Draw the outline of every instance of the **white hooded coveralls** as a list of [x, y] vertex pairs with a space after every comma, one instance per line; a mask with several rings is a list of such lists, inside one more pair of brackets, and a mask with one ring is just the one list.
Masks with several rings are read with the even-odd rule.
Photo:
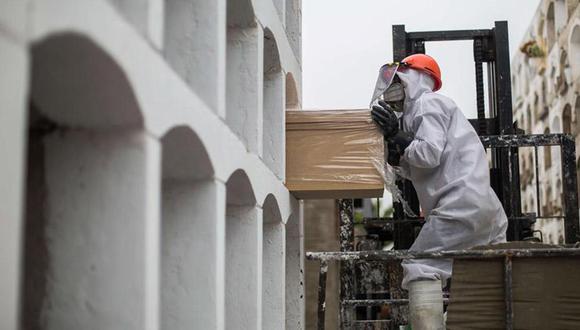
[[[500, 202], [490, 185], [488, 161], [485, 151], [476, 132], [460, 110], [452, 100], [432, 91], [435, 82], [427, 75], [411, 68], [397, 73], [405, 88], [406, 98], [402, 118], [403, 130], [414, 134], [414, 139], [404, 152], [400, 162], [403, 175], [410, 179], [415, 187], [426, 222], [410, 250], [429, 252], [448, 250], [468, 249], [475, 246], [505, 242], [507, 225], [507, 218]], [[443, 286], [451, 275], [453, 261], [440, 259], [403, 261], [404, 277], [402, 285], [405, 290], [410, 281], [422, 279], [441, 279]]]

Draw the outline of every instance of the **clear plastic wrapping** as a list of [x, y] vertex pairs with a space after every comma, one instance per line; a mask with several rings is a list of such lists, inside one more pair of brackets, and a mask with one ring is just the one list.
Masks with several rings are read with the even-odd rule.
[[[402, 202], [406, 206], [401, 194], [396, 185], [396, 170], [385, 162], [385, 151], [383, 137], [371, 119], [370, 110], [287, 111], [286, 115], [287, 164], [286, 175], [287, 188], [295, 192], [317, 192], [310, 195], [319, 198], [342, 198], [377, 197], [382, 196], [382, 190], [387, 189], [393, 196], [393, 200]], [[406, 212], [411, 213], [409, 208], [405, 206]], [[302, 194], [308, 198], [310, 194]]]
[[[361, 110], [329, 111], [291, 111], [287, 113], [287, 139], [293, 140], [288, 153], [294, 156], [286, 161], [294, 165], [287, 170], [287, 181], [293, 181], [348, 184], [359, 185], [374, 185], [381, 184], [381, 176], [376, 172], [372, 159], [368, 157], [373, 153], [373, 157], [382, 157], [383, 143], [383, 138], [375, 128], [370, 117], [370, 112]], [[307, 169], [303, 171], [294, 171], [291, 169]]]

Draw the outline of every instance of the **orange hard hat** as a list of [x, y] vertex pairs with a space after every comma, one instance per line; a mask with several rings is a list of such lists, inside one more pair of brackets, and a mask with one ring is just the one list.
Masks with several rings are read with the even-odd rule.
[[435, 83], [433, 91], [436, 91], [440, 89], [442, 85], [440, 68], [436, 61], [431, 57], [427, 55], [423, 54], [413, 54], [403, 59], [402, 63], [403, 63], [409, 67], [424, 72], [430, 76], [431, 76]]

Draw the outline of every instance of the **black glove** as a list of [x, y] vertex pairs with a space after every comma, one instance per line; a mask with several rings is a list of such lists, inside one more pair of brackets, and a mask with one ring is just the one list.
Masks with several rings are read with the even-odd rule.
[[384, 135], [385, 139], [389, 139], [394, 136], [399, 132], [399, 123], [398, 119], [396, 115], [392, 109], [388, 104], [381, 100], [378, 105], [373, 106], [371, 113], [372, 118], [379, 128]]
[[388, 152], [387, 163], [393, 166], [400, 166], [400, 159], [403, 154], [405, 150], [414, 139], [414, 134], [402, 131], [398, 131], [394, 136], [388, 139], [384, 139], [387, 144]]

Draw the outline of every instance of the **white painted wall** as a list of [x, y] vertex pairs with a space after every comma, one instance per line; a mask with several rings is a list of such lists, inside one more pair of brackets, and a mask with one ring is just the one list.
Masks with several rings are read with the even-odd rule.
[[161, 49], [163, 41], [163, 7], [164, 9], [163, 0], [109, 0], [130, 23], [141, 33], [152, 42], [152, 43], [156, 48]]
[[[2, 153], [2, 161], [0, 161], [0, 283], [0, 329], [15, 329], [17, 322], [17, 307], [19, 303], [20, 270], [21, 242], [20, 238], [22, 225], [22, 196], [24, 192], [25, 160], [25, 154], [26, 96], [28, 89], [28, 55], [26, 49], [17, 41], [9, 39], [11, 35], [5, 29], [0, 29], [0, 71], [4, 73], [0, 75], [0, 101], [2, 105], [0, 109], [0, 149]], [[1, 6], [7, 3], [3, 2], [0, 6], [0, 12], [6, 13]]]
[[301, 40], [302, 40], [301, 33], [302, 35], [302, 12], [301, 14], [302, 7], [301, 0], [286, 0], [285, 7], [285, 13], [286, 17], [285, 24], [287, 36], [290, 43], [292, 49], [296, 57], [301, 58], [302, 46]]
[[161, 263], [161, 329], [189, 329], [193, 326], [197, 329], [224, 329], [225, 304], [224, 299], [225, 265], [225, 187], [222, 182], [213, 178], [213, 168], [202, 143], [188, 127], [177, 127], [166, 134], [162, 140], [163, 154], [162, 168], [163, 176], [162, 220], [161, 241], [162, 250]]
[[224, 113], [225, 98], [223, 85], [225, 77], [225, 45], [224, 40], [226, 28], [225, 0], [202, 1], [198, 0], [165, 0], [164, 54], [168, 62], [186, 82], [216, 113], [223, 117]]
[[[45, 278], [44, 296], [31, 299], [44, 292], [31, 292], [24, 300], [24, 307], [31, 307], [28, 303], [41, 303], [37, 310], [39, 315], [26, 315], [39, 317], [44, 329], [156, 329], [158, 318], [158, 262], [159, 204], [155, 202], [159, 200], [159, 143], [142, 132], [110, 132], [102, 133], [73, 131], [64, 133], [56, 132], [47, 136], [41, 141], [44, 164], [33, 163], [29, 169], [33, 171], [43, 171], [39, 174], [44, 180], [29, 191], [29, 196], [35, 196], [33, 189], [43, 189], [43, 200], [30, 197], [27, 204], [28, 222], [43, 223], [38, 240], [27, 240], [26, 251], [45, 252], [29, 254], [30, 262], [45, 264], [44, 274], [27, 273], [27, 280]], [[43, 219], [30, 219], [34, 216]]]
[[285, 141], [285, 102], [284, 98], [285, 88], [284, 84], [285, 80], [282, 72], [276, 72], [264, 75], [264, 92], [263, 137], [263, 160], [281, 180], [285, 180], [285, 153], [284, 149]]
[[263, 35], [262, 30], [256, 26], [242, 27], [228, 27], [227, 40], [227, 77], [226, 120], [231, 129], [243, 142], [250, 152], [259, 153], [262, 149], [262, 132], [261, 128], [263, 120], [262, 115], [263, 91], [263, 69], [262, 65], [263, 53]]
[[261, 329], [262, 310], [262, 233], [261, 208], [249, 206], [240, 206], [229, 204], [226, 213], [226, 329]]
[[[284, 266], [286, 258], [272, 258], [288, 251], [284, 223], [296, 212], [295, 201], [283, 184], [284, 158], [268, 164], [263, 154], [264, 120], [268, 120], [278, 135], [267, 153], [283, 156], [284, 73], [290, 73], [296, 82], [297, 98], [292, 104], [300, 104], [301, 64], [289, 41], [283, 20], [289, 16], [270, 0], [229, 1], [237, 5], [228, 23], [226, 0], [39, 0], [8, 1], [0, 3], [0, 69], [0, 99], [4, 105], [0, 110], [0, 145], [7, 160], [0, 164], [0, 329], [18, 330], [17, 314], [21, 313], [25, 328], [54, 329], [224, 329], [228, 327], [261, 329], [263, 320], [263, 285], [283, 293], [268, 296], [277, 313], [265, 317], [274, 328], [284, 328], [284, 319], [300, 319], [301, 309], [285, 311], [285, 281], [301, 275]], [[277, 49], [281, 83], [276, 87], [276, 111], [264, 116], [264, 27], [270, 30]], [[272, 195], [279, 213], [276, 230], [263, 230], [262, 203], [267, 197]], [[192, 139], [164, 140], [175, 128], [189, 129]], [[302, 261], [303, 251], [300, 243], [292, 245], [297, 264]], [[232, 80], [225, 81], [229, 66], [238, 68]], [[27, 144], [28, 126], [34, 128], [37, 137]], [[42, 161], [30, 163], [28, 176], [25, 154]], [[50, 119], [48, 125], [39, 125], [38, 114]], [[266, 257], [262, 255], [264, 233], [268, 240]], [[29, 197], [27, 212], [22, 212], [24, 195]], [[29, 121], [28, 103], [37, 110]]]
[[285, 320], [285, 264], [286, 260], [285, 253], [286, 240], [285, 227], [280, 215], [275, 198], [271, 194], [263, 204], [263, 253], [262, 270], [263, 274], [262, 278], [263, 282], [262, 289], [262, 329], [280, 329], [284, 328]]
[[222, 208], [225, 203], [225, 188], [222, 182], [207, 180], [203, 181], [165, 180], [163, 187], [162, 262], [161, 329], [224, 329], [224, 274], [225, 215]]
[[280, 55], [275, 38], [270, 29], [264, 30], [264, 52], [263, 63], [264, 67], [263, 72], [263, 144], [262, 142], [263, 151], [262, 156], [264, 161], [279, 178], [284, 180], [285, 176], [284, 170], [285, 160], [284, 143], [285, 145], [285, 77], [280, 64]]

